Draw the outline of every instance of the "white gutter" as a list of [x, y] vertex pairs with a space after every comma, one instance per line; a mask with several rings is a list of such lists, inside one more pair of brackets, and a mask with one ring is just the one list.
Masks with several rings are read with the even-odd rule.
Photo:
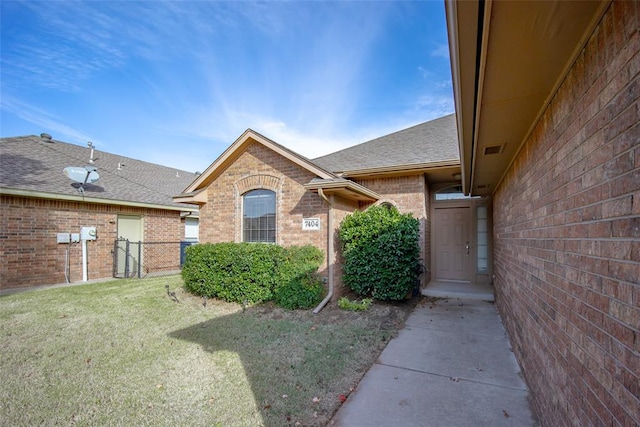
[[174, 206], [140, 202], [128, 201], [113, 199], [105, 199], [99, 198], [78, 196], [65, 194], [43, 192], [30, 190], [24, 190], [2, 187], [0, 187], [0, 194], [6, 195], [35, 198], [39, 198], [51, 200], [60, 200], [100, 204], [113, 205], [159, 209], [165, 210], [184, 211], [198, 212], [198, 208], [193, 208], [190, 206]]
[[379, 175], [399, 173], [419, 173], [431, 171], [439, 169], [460, 166], [461, 162], [457, 159], [449, 159], [440, 161], [390, 166], [364, 169], [346, 170], [339, 173], [339, 177], [353, 178], [369, 177], [373, 175]]
[[334, 250], [334, 241], [333, 218], [334, 195], [331, 195], [331, 199], [327, 198], [322, 188], [318, 188], [318, 194], [328, 203], [329, 207], [327, 226], [327, 239], [328, 237], [327, 247], [328, 277], [328, 285], [329, 287], [327, 295], [313, 311], [313, 314], [318, 314], [331, 299], [334, 292], [334, 280], [333, 269], [335, 261]]

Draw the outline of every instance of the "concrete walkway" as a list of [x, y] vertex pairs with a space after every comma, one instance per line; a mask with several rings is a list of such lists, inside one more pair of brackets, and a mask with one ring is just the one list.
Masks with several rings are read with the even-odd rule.
[[483, 301], [450, 299], [421, 303], [408, 318], [405, 327], [388, 345], [380, 357], [329, 423], [333, 426], [357, 427], [374, 426], [475, 426], [536, 426], [528, 401], [528, 389], [523, 381], [500, 318], [494, 305]]

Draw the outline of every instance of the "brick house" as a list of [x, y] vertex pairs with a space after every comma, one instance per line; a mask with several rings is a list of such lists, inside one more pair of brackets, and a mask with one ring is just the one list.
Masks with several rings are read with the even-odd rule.
[[[86, 243], [86, 280], [118, 276], [117, 267], [125, 264], [114, 257], [124, 250], [114, 243], [119, 237], [133, 241], [176, 242], [170, 251], [165, 251], [158, 245], [145, 246], [145, 254], [130, 253], [130, 271], [149, 271], [152, 262], [156, 264], [154, 268], [179, 268], [180, 241], [191, 237], [197, 239], [197, 207], [175, 203], [171, 197], [181, 192], [195, 177], [193, 173], [178, 170], [55, 140], [46, 134], [39, 136], [0, 138], [0, 250], [2, 261], [0, 268], [0, 289], [19, 288], [41, 285], [79, 281], [83, 279], [82, 242], [78, 241], [82, 226], [96, 227], [97, 238]], [[63, 169], [69, 166], [96, 167], [100, 180], [81, 186], [64, 175]]]
[[490, 197], [493, 216], [493, 283], [500, 312], [533, 397], [532, 404], [543, 426], [585, 425], [638, 426], [640, 416], [640, 1], [458, 2], [446, 0], [446, 7], [461, 158], [463, 191], [467, 194]]
[[534, 408], [543, 425], [636, 425], [640, 419], [640, 51], [640, 3], [628, 1], [460, 2], [445, 0], [456, 110], [455, 114], [309, 161], [249, 129], [175, 200], [201, 206], [203, 241], [271, 241], [286, 245], [314, 244], [327, 253], [325, 268], [331, 285], [340, 292], [340, 263], [334, 231], [347, 213], [378, 203], [389, 203], [421, 219], [421, 250], [427, 271], [422, 280], [423, 293], [430, 294], [444, 286], [454, 293], [489, 283], [532, 395]]
[[421, 253], [427, 272], [421, 279], [425, 285], [431, 277], [430, 201], [431, 190], [459, 184], [460, 166], [454, 115], [449, 115], [312, 160], [307, 159], [252, 130], [247, 130], [200, 176], [180, 196], [174, 197], [177, 202], [197, 204], [200, 208], [200, 237], [202, 242], [272, 242], [287, 246], [311, 244], [321, 249], [327, 256], [322, 269], [336, 298], [341, 292], [341, 272], [335, 232], [345, 215], [373, 204], [387, 203], [395, 206], [403, 213], [410, 213], [421, 221]]

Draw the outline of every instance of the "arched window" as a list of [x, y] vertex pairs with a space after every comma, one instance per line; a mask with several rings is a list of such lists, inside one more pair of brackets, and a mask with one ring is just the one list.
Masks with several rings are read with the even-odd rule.
[[276, 239], [276, 195], [273, 191], [262, 189], [248, 191], [243, 197], [243, 242], [258, 242], [275, 243]]

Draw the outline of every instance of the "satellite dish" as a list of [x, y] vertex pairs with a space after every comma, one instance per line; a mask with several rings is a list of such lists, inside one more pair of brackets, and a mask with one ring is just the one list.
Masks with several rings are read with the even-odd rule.
[[87, 166], [85, 167], [67, 167], [63, 169], [64, 174], [69, 178], [74, 181], [80, 183], [79, 191], [84, 195], [84, 190], [83, 186], [87, 183], [93, 184], [99, 180], [99, 175], [96, 168], [91, 166]]

